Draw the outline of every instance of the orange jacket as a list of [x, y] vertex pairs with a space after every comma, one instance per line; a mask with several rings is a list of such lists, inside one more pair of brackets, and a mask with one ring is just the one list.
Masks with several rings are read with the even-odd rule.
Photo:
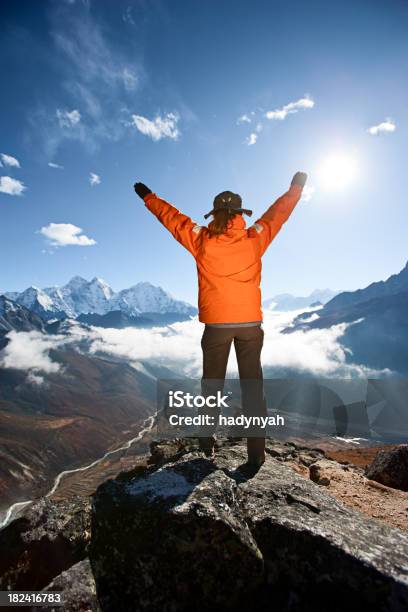
[[270, 244], [289, 217], [301, 196], [302, 187], [293, 184], [288, 191], [275, 201], [262, 216], [248, 229], [242, 214], [234, 216], [224, 234], [211, 236], [207, 228], [197, 224], [169, 203], [152, 193], [145, 196], [145, 205], [172, 234], [195, 258], [197, 266], [199, 289], [198, 307], [199, 311], [199, 320], [204, 323], [242, 323], [262, 320], [261, 295], [260, 285], [261, 277], [261, 258]]

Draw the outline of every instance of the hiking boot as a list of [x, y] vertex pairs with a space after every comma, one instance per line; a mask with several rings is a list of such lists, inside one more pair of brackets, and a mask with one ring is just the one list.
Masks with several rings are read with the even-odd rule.
[[262, 464], [258, 465], [256, 465], [247, 461], [247, 462], [238, 467], [237, 470], [245, 479], [249, 479], [254, 477], [258, 472]]
[[265, 453], [265, 438], [247, 438], [247, 444], [248, 464], [254, 467], [259, 469], [264, 462], [266, 458]]
[[199, 440], [199, 447], [200, 451], [204, 452], [205, 456], [211, 460], [215, 459], [215, 438], [216, 437], [213, 436], [209, 437], [200, 437]]

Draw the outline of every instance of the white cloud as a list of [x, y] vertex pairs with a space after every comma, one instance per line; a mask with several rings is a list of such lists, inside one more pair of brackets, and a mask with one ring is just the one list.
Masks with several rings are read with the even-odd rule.
[[27, 383], [38, 386], [43, 385], [45, 381], [43, 376], [41, 376], [37, 374], [32, 371], [31, 370], [27, 376]]
[[254, 145], [257, 141], [257, 134], [254, 132], [253, 132], [247, 137], [246, 141], [245, 141], [248, 146]]
[[237, 121], [238, 125], [239, 123], [243, 123], [245, 122], [249, 123], [252, 121], [251, 116], [250, 118], [248, 114], [244, 114], [240, 116]]
[[99, 175], [92, 172], [91, 172], [89, 176], [89, 181], [91, 186], [93, 186], [97, 185], [101, 183], [101, 179]]
[[124, 56], [119, 48], [114, 48], [104, 34], [97, 22], [93, 19], [89, 12], [67, 15], [56, 10], [54, 14], [55, 27], [52, 33], [57, 49], [63, 54], [66, 64], [66, 69], [70, 74], [70, 83], [75, 89], [78, 82], [88, 91], [92, 90], [94, 94], [102, 87], [110, 99], [118, 94], [118, 89], [124, 86], [132, 90], [138, 85], [138, 77], [135, 66], [139, 67], [139, 58], [130, 50], [128, 57]]
[[[258, 122], [254, 128], [254, 131], [250, 133], [248, 137], [245, 139], [244, 143], [248, 145], [249, 146], [256, 144], [258, 138], [258, 134], [262, 131], [263, 127], [262, 123]], [[253, 111], [251, 114], [255, 114]]]
[[52, 162], [48, 162], [48, 166], [55, 169], [63, 169], [64, 167], [62, 165]]
[[50, 223], [42, 228], [38, 231], [49, 240], [52, 246], [65, 246], [69, 245], [86, 246], [90, 246], [96, 244], [95, 240], [88, 237], [84, 234], [82, 234], [82, 229], [72, 224], [66, 223]]
[[314, 101], [308, 97], [304, 97], [294, 102], [291, 102], [279, 109], [274, 110], [266, 112], [265, 115], [268, 119], [275, 120], [283, 120], [290, 114], [296, 113], [300, 110], [305, 109], [309, 109], [314, 107]]
[[[54, 43], [52, 62], [59, 75], [59, 81], [54, 84], [57, 89], [46, 99], [50, 101], [63, 92], [63, 101], [50, 108], [50, 103], [46, 101], [29, 111], [30, 133], [34, 145], [41, 148], [49, 160], [56, 157], [61, 145], [67, 141], [78, 141], [90, 154], [95, 154], [105, 141], [116, 142], [128, 135], [129, 127], [136, 125], [131, 114], [141, 101], [141, 87], [149, 78], [144, 66], [143, 53], [140, 53], [137, 38], [128, 30], [130, 38], [125, 45], [109, 36], [109, 29], [96, 19], [90, 5], [83, 0], [81, 10], [73, 10], [62, 2], [52, 2], [49, 13], [50, 35]], [[76, 109], [80, 110], [81, 120], [71, 127], [69, 120], [62, 114], [63, 130], [55, 113], [57, 106], [61, 112]], [[178, 133], [175, 119], [172, 123], [168, 120], [163, 130], [153, 125], [155, 136], [176, 138]], [[178, 107], [185, 121], [194, 120], [194, 115], [183, 100], [179, 98]], [[122, 17], [129, 22], [137, 16], [129, 1], [129, 8], [122, 7]]]
[[301, 199], [305, 202], [306, 202], [310, 201], [312, 197], [315, 192], [315, 187], [307, 185], [305, 185], [302, 192], [302, 196]]
[[56, 114], [60, 127], [65, 128], [71, 128], [75, 126], [79, 123], [81, 119], [81, 115], [79, 111], [75, 109], [71, 111], [62, 111], [59, 109], [57, 109]]
[[132, 13], [132, 6], [128, 6], [122, 14], [122, 18], [125, 23], [128, 23], [132, 25], [135, 25], [135, 22]]
[[[369, 370], [361, 366], [346, 363], [346, 351], [341, 345], [341, 338], [349, 324], [344, 324], [325, 329], [318, 329], [307, 331], [297, 331], [290, 334], [281, 334], [282, 330], [291, 324], [295, 316], [306, 311], [280, 312], [264, 310], [264, 324], [265, 336], [262, 357], [263, 365], [277, 370], [288, 369], [310, 374], [346, 377], [353, 376], [367, 376]], [[129, 328], [125, 329], [113, 329], [93, 328], [90, 346], [91, 353], [104, 353], [128, 360], [137, 368], [141, 360], [150, 360], [167, 367], [179, 374], [194, 377], [201, 376], [202, 356], [200, 344], [203, 326], [194, 319], [164, 327], [158, 327], [151, 329]], [[237, 376], [237, 364], [234, 352], [232, 351], [227, 375]]]
[[[0, 367], [15, 368], [28, 371], [35, 375], [60, 372], [60, 365], [50, 358], [49, 350], [68, 345], [75, 347], [81, 342], [81, 352], [87, 351], [91, 354], [112, 356], [130, 363], [135, 368], [146, 373], [142, 362], [149, 362], [169, 368], [175, 375], [196, 378], [201, 377], [202, 357], [200, 342], [204, 326], [195, 319], [163, 327], [114, 329], [94, 327], [86, 331], [78, 325], [71, 325], [68, 335], [46, 335], [36, 331], [28, 332], [13, 332], [8, 333], [9, 342], [1, 354]], [[265, 332], [262, 359], [263, 366], [281, 374], [284, 370], [325, 377], [341, 378], [377, 376], [385, 372], [346, 362], [347, 351], [341, 345], [342, 336], [350, 324], [339, 324], [328, 329], [300, 330], [287, 335], [280, 332], [291, 325], [296, 315], [307, 310], [311, 313], [311, 318], [316, 318], [314, 308], [300, 311], [282, 312], [265, 309], [263, 326]], [[235, 352], [232, 351], [228, 366], [227, 377], [237, 377], [238, 371]], [[36, 380], [31, 377], [31, 382], [41, 384], [42, 380]]]
[[145, 117], [139, 115], [133, 114], [132, 119], [134, 126], [142, 133], [152, 138], [152, 140], [157, 141], [165, 137], [176, 140], [180, 133], [177, 126], [179, 116], [174, 113], [168, 113], [163, 117], [157, 116], [154, 120], [150, 120]]
[[22, 332], [17, 332], [13, 330], [7, 335], [9, 342], [3, 350], [0, 362], [0, 366], [4, 368], [12, 368], [22, 370], [26, 370], [34, 374], [38, 372], [51, 373], [55, 373], [59, 371], [61, 367], [57, 362], [53, 362], [49, 355], [49, 351], [68, 341], [62, 336], [57, 336], [46, 335], [38, 331]]
[[[102, 28], [94, 18], [88, 5], [84, 1], [80, 11], [72, 11], [61, 3], [52, 3], [49, 16], [51, 21], [51, 36], [55, 44], [53, 61], [58, 69], [60, 80], [57, 86], [62, 86], [64, 93], [64, 106], [59, 107], [57, 117], [48, 104], [39, 105], [30, 112], [31, 137], [39, 142], [45, 153], [51, 160], [65, 140], [80, 142], [90, 153], [95, 153], [104, 141], [118, 141], [128, 131], [131, 120], [129, 108], [134, 105], [140, 84], [140, 77], [144, 75], [141, 57], [132, 42], [124, 47], [120, 42], [113, 43], [105, 34], [106, 28]], [[77, 115], [80, 110], [80, 121]]]
[[138, 78], [135, 73], [131, 70], [129, 68], [125, 67], [122, 72], [122, 76], [124, 85], [127, 90], [129, 91], [133, 91], [137, 88], [138, 84]]
[[18, 160], [14, 157], [13, 156], [2, 153], [1, 155], [1, 159], [3, 163], [0, 165], [5, 165], [7, 166], [20, 168], [20, 164]]
[[0, 176], [0, 192], [10, 195], [22, 195], [26, 187], [23, 182], [8, 176]]
[[186, 371], [197, 373], [201, 365], [200, 342], [203, 327], [196, 320], [173, 324], [168, 327], [158, 327], [150, 329], [134, 328], [119, 329], [107, 328], [93, 328], [94, 336], [91, 340], [90, 353], [103, 353], [126, 359], [137, 366], [138, 360], [151, 360], [160, 365], [166, 365], [180, 373]]
[[389, 118], [387, 118], [384, 122], [380, 122], [382, 123], [369, 127], [367, 131], [372, 135], [377, 135], [381, 133], [387, 133], [394, 132], [396, 128], [396, 125], [394, 121], [393, 121]]

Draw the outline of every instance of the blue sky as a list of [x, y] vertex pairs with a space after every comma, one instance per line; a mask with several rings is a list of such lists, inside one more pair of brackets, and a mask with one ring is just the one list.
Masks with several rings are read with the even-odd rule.
[[[239, 193], [256, 218], [287, 188], [296, 169], [309, 172], [310, 199], [301, 202], [263, 258], [263, 297], [285, 292], [305, 295], [317, 287], [355, 289], [399, 271], [407, 260], [406, 147], [408, 140], [408, 4], [402, 1], [356, 0], [337, 3], [318, 2], [157, 0], [130, 1], [2, 1], [0, 55], [2, 82], [1, 109], [0, 168], [0, 290], [20, 290], [31, 284], [41, 286], [62, 285], [74, 275], [103, 277], [117, 290], [145, 279], [162, 286], [175, 296], [195, 303], [195, 260], [157, 223], [131, 188], [138, 179], [201, 224], [217, 192], [228, 189]], [[336, 191], [334, 171], [322, 178], [326, 162], [336, 155], [354, 164], [355, 172], [347, 185]]]

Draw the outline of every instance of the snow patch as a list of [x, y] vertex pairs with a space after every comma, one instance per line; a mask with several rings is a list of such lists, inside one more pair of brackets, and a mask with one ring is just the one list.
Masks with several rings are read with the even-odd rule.
[[195, 486], [187, 481], [185, 477], [167, 468], [162, 468], [145, 478], [139, 479], [131, 483], [127, 487], [127, 491], [132, 495], [145, 495], [150, 501], [158, 498], [179, 497], [186, 497], [194, 490]]
[[355, 444], [359, 445], [361, 442], [362, 441], [369, 441], [365, 438], [358, 437], [348, 438], [347, 438], [339, 436], [334, 436], [334, 440], [335, 439], [351, 444]]

